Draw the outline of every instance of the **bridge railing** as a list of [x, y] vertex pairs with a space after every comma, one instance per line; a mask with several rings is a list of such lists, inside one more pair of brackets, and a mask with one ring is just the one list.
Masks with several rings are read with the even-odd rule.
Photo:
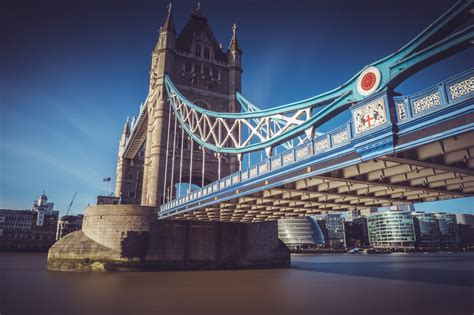
[[432, 112], [452, 103], [457, 102], [469, 96], [474, 90], [474, 69], [470, 69], [456, 76], [416, 93], [406, 96], [394, 97], [394, 103], [396, 107], [397, 117], [397, 121], [400, 123], [404, 123]]
[[[352, 145], [352, 140], [358, 137], [353, 131], [354, 122], [350, 121], [325, 134], [317, 136], [300, 145], [282, 152], [258, 163], [248, 168], [234, 173], [207, 185], [180, 198], [176, 199], [161, 206], [159, 211], [163, 214], [174, 212], [174, 208], [202, 198], [210, 196], [217, 192], [237, 186], [274, 170], [280, 169], [303, 161], [309, 158], [321, 155], [348, 147]], [[445, 108], [449, 105], [456, 104], [473, 95], [474, 89], [474, 69], [469, 69], [463, 73], [416, 93], [406, 96], [393, 97], [397, 115], [396, 120], [400, 125], [417, 120], [427, 114]], [[364, 105], [365, 101], [355, 106]], [[385, 123], [390, 125], [390, 120]]]

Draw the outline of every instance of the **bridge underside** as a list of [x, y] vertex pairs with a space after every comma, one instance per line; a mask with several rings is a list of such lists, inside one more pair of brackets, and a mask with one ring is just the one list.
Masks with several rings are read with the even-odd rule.
[[[467, 197], [474, 195], [474, 133], [473, 131], [447, 138], [417, 147], [418, 148], [380, 157], [315, 176], [310, 175], [314, 170], [326, 168], [327, 164], [342, 164], [355, 158], [354, 152], [330, 161], [312, 164], [297, 172], [287, 173], [268, 180], [264, 180], [249, 187], [243, 187], [233, 194], [239, 194], [245, 190], [253, 190], [250, 194], [207, 205], [174, 215], [172, 219], [244, 222], [254, 222], [292, 217], [298, 217], [336, 211], [360, 210], [375, 207]], [[284, 180], [292, 177], [301, 178], [291, 182]], [[279, 182], [286, 182], [280, 185], [274, 185]]]

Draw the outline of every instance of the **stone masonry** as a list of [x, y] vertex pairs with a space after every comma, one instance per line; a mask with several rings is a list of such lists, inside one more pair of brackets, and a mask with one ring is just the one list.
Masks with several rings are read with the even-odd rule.
[[48, 255], [48, 270], [74, 270], [78, 271], [109, 270], [127, 271], [132, 270], [173, 270], [288, 267], [290, 263], [289, 249], [278, 239], [277, 221], [249, 224], [221, 222], [184, 221], [170, 220], [152, 220], [153, 208], [134, 205], [103, 205], [86, 208], [83, 230], [71, 233], [54, 244]]

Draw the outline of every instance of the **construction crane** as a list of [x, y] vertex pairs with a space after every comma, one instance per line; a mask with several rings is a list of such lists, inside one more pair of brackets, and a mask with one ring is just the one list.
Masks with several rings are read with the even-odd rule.
[[77, 194], [77, 193], [76, 191], [70, 203], [66, 213], [65, 215], [68, 215], [71, 209], [73, 203]]

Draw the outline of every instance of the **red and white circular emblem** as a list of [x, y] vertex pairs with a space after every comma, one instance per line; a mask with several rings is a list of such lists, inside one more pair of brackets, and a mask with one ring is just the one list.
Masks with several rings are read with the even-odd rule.
[[371, 94], [379, 87], [381, 79], [381, 75], [379, 69], [375, 67], [370, 67], [366, 69], [360, 74], [360, 75], [357, 82], [357, 89], [360, 95], [367, 96]]

